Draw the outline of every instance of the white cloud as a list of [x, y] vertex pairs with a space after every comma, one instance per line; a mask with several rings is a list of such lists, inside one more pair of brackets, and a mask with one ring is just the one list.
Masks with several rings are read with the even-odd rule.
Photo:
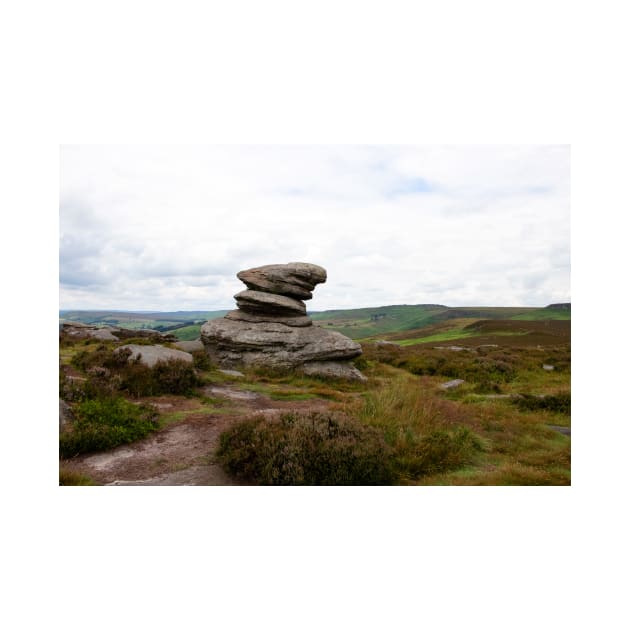
[[321, 264], [329, 271], [329, 281], [316, 289], [310, 309], [405, 303], [439, 302], [451, 305], [540, 305], [569, 299], [569, 149], [561, 146], [410, 147], [406, 146], [217, 146], [71, 147], [61, 148], [60, 249], [60, 302], [62, 308], [209, 309], [233, 306], [232, 296], [243, 287], [234, 275], [241, 269], [268, 263], [299, 260]]

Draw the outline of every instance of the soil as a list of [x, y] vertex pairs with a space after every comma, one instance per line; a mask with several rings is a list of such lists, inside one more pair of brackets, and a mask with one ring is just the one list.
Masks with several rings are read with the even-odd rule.
[[189, 399], [172, 396], [163, 396], [144, 399], [140, 402], [152, 404], [161, 413], [184, 412], [182, 419], [175, 422], [144, 439], [129, 445], [124, 445], [103, 453], [81, 455], [62, 462], [64, 470], [82, 473], [101, 485], [178, 486], [239, 485], [237, 481], [230, 478], [214, 460], [214, 453], [218, 445], [220, 434], [233, 424], [257, 413], [274, 415], [293, 410], [322, 411], [330, 406], [330, 400], [312, 399], [300, 401], [275, 401], [263, 394], [241, 390], [228, 384], [207, 386], [204, 391], [206, 395], [225, 401], [225, 407], [221, 407], [220, 412], [194, 412], [199, 405], [198, 399]]

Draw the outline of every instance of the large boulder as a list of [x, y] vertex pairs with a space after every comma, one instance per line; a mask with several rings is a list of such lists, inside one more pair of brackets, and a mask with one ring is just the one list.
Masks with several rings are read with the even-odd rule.
[[289, 263], [262, 266], [240, 272], [236, 275], [249, 287], [235, 296], [238, 308], [220, 319], [213, 319], [201, 327], [201, 339], [211, 360], [223, 368], [234, 368], [248, 366], [295, 369], [313, 375], [362, 381], [365, 377], [348, 362], [362, 353], [361, 346], [344, 335], [312, 326], [312, 319], [306, 315], [306, 306], [302, 300], [310, 299], [315, 285], [326, 281], [326, 271], [322, 267], [308, 263]]
[[149, 367], [154, 367], [159, 361], [166, 362], [170, 360], [181, 360], [189, 363], [193, 363], [193, 358], [190, 353], [158, 345], [149, 345], [127, 344], [115, 349], [117, 353], [127, 349], [131, 351], [129, 358], [130, 362], [138, 360], [143, 364]]
[[265, 292], [293, 297], [300, 299], [311, 299], [315, 285], [325, 282], [327, 277], [326, 270], [319, 266], [309, 263], [293, 263], [284, 264], [272, 264], [241, 271], [236, 275], [250, 290]]
[[292, 327], [284, 324], [267, 322], [255, 323], [220, 318], [209, 321], [201, 327], [201, 338], [211, 359], [223, 367], [230, 367], [264, 365], [281, 368], [292, 368], [304, 366], [305, 362], [339, 360], [349, 360], [362, 354], [361, 346], [342, 334], [317, 327]]

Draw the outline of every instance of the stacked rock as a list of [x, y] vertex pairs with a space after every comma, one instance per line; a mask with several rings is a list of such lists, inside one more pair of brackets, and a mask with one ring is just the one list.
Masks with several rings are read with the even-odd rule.
[[347, 361], [362, 354], [360, 345], [341, 334], [312, 326], [312, 319], [306, 315], [305, 300], [311, 299], [315, 286], [326, 281], [326, 270], [319, 266], [307, 263], [287, 263], [261, 266], [239, 272], [237, 276], [248, 288], [234, 296], [238, 307], [223, 318], [209, 321], [201, 328], [201, 339], [211, 360], [223, 367], [264, 366], [279, 368], [298, 368], [307, 374], [359, 380], [366, 378]]

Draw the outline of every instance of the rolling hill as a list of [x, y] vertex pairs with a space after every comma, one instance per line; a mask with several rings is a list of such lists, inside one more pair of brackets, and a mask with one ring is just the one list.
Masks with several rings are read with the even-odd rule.
[[[316, 312], [309, 313], [315, 325], [337, 331], [353, 339], [361, 339], [383, 337], [394, 340], [408, 340], [436, 335], [438, 339], [453, 339], [468, 326], [482, 320], [520, 320], [524, 321], [571, 320], [570, 304], [555, 304], [542, 308], [528, 307], [451, 307], [435, 304], [397, 305]], [[104, 310], [97, 311], [65, 310], [59, 312], [60, 323], [71, 321], [104, 326], [110, 325], [133, 329], [150, 329], [172, 333], [182, 340], [198, 339], [201, 326], [207, 320], [225, 316], [228, 310], [209, 311], [135, 312]], [[469, 336], [471, 331], [467, 330], [463, 336]]]

